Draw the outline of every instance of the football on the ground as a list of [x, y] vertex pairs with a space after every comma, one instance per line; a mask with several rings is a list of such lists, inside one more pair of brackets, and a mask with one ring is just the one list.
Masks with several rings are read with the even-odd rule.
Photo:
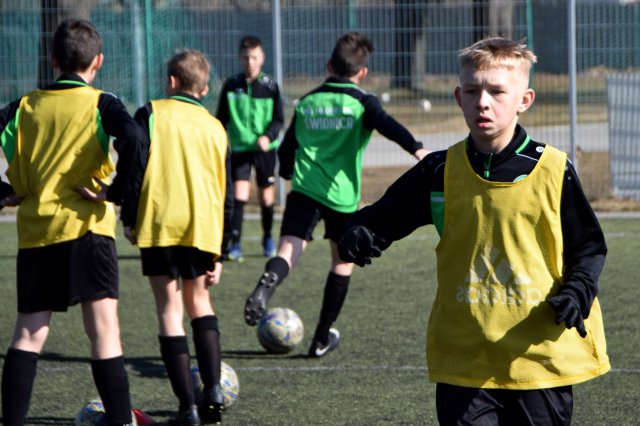
[[[220, 383], [224, 396], [224, 404], [223, 408], [226, 409], [232, 406], [236, 401], [239, 396], [239, 391], [240, 389], [238, 377], [234, 369], [222, 360], [221, 365], [221, 374]], [[191, 369], [192, 379], [196, 398], [200, 398], [202, 391], [202, 383], [198, 366], [192, 366]]]
[[226, 409], [230, 407], [235, 403], [239, 396], [240, 388], [238, 377], [234, 369], [229, 365], [223, 361], [221, 364], [221, 378], [220, 382], [224, 395], [224, 408]]
[[286, 353], [296, 348], [301, 341], [304, 333], [303, 323], [297, 313], [288, 308], [280, 307], [276, 307], [268, 310], [259, 321], [257, 328], [258, 339], [261, 345], [270, 353]]
[[[77, 426], [108, 426], [105, 410], [101, 398], [93, 398], [83, 405], [76, 417], [74, 423]], [[132, 412], [132, 420], [134, 425], [137, 425], [135, 413]]]

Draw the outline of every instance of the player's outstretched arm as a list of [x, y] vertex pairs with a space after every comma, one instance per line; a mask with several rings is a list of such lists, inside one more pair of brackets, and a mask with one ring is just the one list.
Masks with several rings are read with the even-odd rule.
[[383, 238], [379, 237], [366, 227], [361, 225], [353, 227], [348, 231], [344, 235], [338, 246], [339, 257], [344, 261], [357, 264], [362, 267], [371, 263], [373, 257], [380, 257], [382, 253], [383, 247], [387, 246]]

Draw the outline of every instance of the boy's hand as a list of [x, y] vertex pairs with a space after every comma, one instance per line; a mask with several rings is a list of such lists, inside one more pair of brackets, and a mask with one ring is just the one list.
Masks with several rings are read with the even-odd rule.
[[414, 157], [419, 160], [422, 160], [425, 156], [431, 152], [431, 151], [424, 148], [420, 148], [414, 152]]
[[361, 267], [371, 263], [373, 257], [379, 257], [382, 253], [381, 245], [384, 244], [384, 239], [379, 237], [363, 226], [357, 226], [350, 229], [343, 237], [338, 246], [339, 257], [344, 261], [356, 264]]
[[555, 322], [559, 324], [564, 321], [567, 329], [575, 327], [580, 336], [584, 338], [587, 334], [584, 324], [582, 313], [580, 310], [578, 303], [572, 295], [567, 293], [558, 293], [556, 296], [550, 297], [547, 301], [552, 307], [556, 313]]
[[109, 185], [94, 177], [94, 181], [99, 185], [101, 189], [100, 192], [96, 193], [90, 189], [85, 187], [77, 186], [76, 185], [75, 190], [84, 198], [93, 201], [97, 202], [101, 202], [106, 201], [106, 196]]
[[257, 144], [260, 150], [264, 152], [266, 152], [269, 150], [269, 146], [271, 142], [271, 141], [268, 136], [264, 135], [261, 135], [257, 140]]
[[2, 199], [0, 199], [0, 209], [7, 206], [12, 207], [17, 206], [23, 201], [25, 197], [23, 196], [19, 196], [15, 194], [11, 194]]
[[205, 285], [208, 287], [219, 284], [222, 272], [223, 266], [222, 262], [216, 261], [214, 265], [213, 271], [206, 271]]
[[127, 240], [133, 245], [136, 245], [137, 243], [136, 233], [136, 229], [132, 227], [128, 226], [124, 226], [124, 235]]

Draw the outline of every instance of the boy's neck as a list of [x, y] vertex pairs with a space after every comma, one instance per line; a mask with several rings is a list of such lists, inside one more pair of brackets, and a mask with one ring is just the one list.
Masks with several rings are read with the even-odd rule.
[[176, 91], [171, 91], [167, 93], [167, 97], [186, 95], [187, 95], [194, 98], [195, 99], [200, 100], [201, 98], [198, 94], [191, 91], [185, 90], [178, 90]]

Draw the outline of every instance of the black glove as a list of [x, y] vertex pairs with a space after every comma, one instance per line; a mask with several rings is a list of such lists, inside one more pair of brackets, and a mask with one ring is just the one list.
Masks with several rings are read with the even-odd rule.
[[584, 338], [587, 334], [584, 324], [583, 317], [578, 302], [573, 294], [560, 292], [556, 296], [550, 297], [547, 301], [556, 312], [555, 322], [559, 324], [564, 321], [567, 329], [575, 327], [580, 336]]
[[339, 257], [344, 261], [354, 263], [361, 267], [371, 263], [371, 257], [379, 257], [382, 253], [381, 246], [385, 243], [384, 239], [379, 237], [363, 226], [357, 226], [350, 229], [343, 237], [338, 246]]

